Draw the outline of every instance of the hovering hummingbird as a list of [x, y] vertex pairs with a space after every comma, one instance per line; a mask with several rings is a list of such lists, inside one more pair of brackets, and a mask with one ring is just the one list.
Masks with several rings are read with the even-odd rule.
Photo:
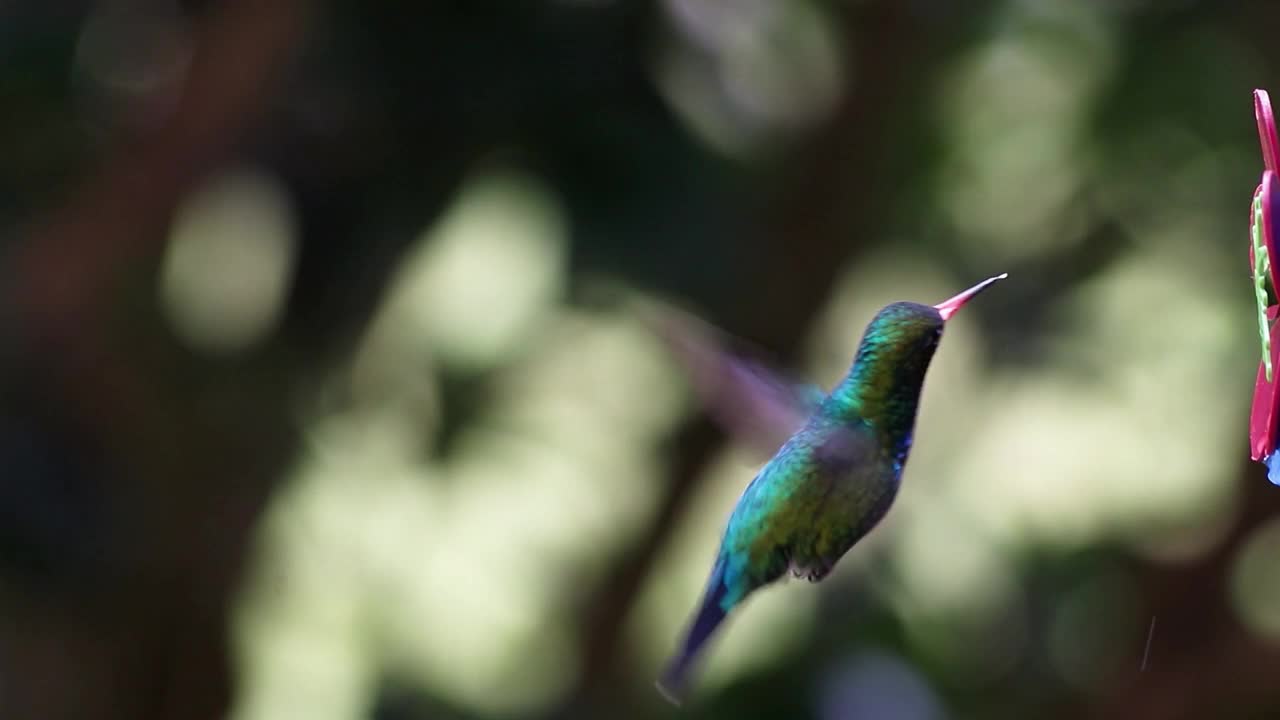
[[881, 309], [866, 328], [849, 373], [828, 395], [816, 388], [794, 387], [698, 342], [687, 330], [667, 323], [662, 332], [694, 372], [694, 383], [719, 419], [755, 443], [778, 448], [742, 494], [729, 519], [701, 601], [683, 644], [656, 683], [660, 692], [677, 705], [683, 699], [694, 659], [720, 624], [750, 593], [791, 573], [815, 582], [824, 578], [843, 555], [884, 517], [895, 497], [911, 445], [918, 403], [927, 368], [940, 340], [945, 322], [970, 300], [1008, 273], [992, 277], [935, 306], [898, 301]]

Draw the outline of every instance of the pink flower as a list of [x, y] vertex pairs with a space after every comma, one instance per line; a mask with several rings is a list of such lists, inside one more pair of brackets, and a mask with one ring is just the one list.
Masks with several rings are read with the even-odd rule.
[[1268, 478], [1280, 486], [1280, 453], [1276, 453], [1276, 438], [1280, 425], [1277, 421], [1277, 414], [1280, 410], [1280, 383], [1275, 375], [1280, 369], [1280, 324], [1274, 322], [1280, 313], [1280, 305], [1270, 302], [1280, 285], [1280, 252], [1278, 248], [1275, 209], [1280, 203], [1280, 146], [1268, 93], [1262, 90], [1254, 90], [1255, 111], [1265, 168], [1259, 185], [1254, 194], [1250, 219], [1250, 260], [1254, 277], [1257, 301], [1259, 334], [1262, 346], [1262, 359], [1257, 376], [1250, 420], [1250, 442], [1252, 459], [1264, 462], [1269, 468]]

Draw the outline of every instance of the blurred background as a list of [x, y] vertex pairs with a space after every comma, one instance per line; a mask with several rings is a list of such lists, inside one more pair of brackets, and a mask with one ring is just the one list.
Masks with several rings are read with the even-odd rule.
[[[0, 717], [453, 720], [596, 718], [1280, 718], [1280, 492], [1248, 458], [1246, 418], [1259, 354], [1246, 250], [1249, 202], [1262, 168], [1249, 91], [1280, 88], [1280, 4], [1264, 0], [989, 0], [960, 4], [924, 0], [447, 0], [410, 3], [70, 0], [0, 4], [0, 686]], [[896, 299], [933, 303], [1002, 270], [1011, 274], [952, 321], [931, 370], [902, 493], [889, 518], [820, 585], [794, 582], [757, 594], [712, 645], [690, 704], [673, 709], [651, 684], [697, 601], [725, 518], [758, 465], [704, 417], [682, 368], [636, 317], [635, 303], [654, 299], [690, 309], [795, 374], [829, 384], [842, 374], [873, 311]]]

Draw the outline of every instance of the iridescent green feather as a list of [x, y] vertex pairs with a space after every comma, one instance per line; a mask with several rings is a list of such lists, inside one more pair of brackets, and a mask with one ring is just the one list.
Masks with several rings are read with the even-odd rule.
[[843, 555], [884, 516], [896, 493], [911, 442], [918, 402], [926, 370], [941, 335], [944, 319], [936, 308], [912, 303], [895, 303], [882, 309], [868, 326], [849, 374], [815, 409], [802, 428], [789, 438], [747, 487], [731, 515], [701, 603], [682, 646], [660, 678], [659, 690], [677, 702], [684, 691], [692, 660], [723, 619], [753, 591], [779, 579], [789, 571], [816, 582], [826, 575]]

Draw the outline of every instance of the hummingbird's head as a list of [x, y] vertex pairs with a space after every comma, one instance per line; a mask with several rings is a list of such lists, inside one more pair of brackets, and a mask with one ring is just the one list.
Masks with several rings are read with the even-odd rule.
[[935, 306], [906, 302], [893, 303], [880, 310], [868, 325], [861, 342], [849, 378], [851, 406], [864, 416], [886, 415], [909, 418], [913, 416], [926, 371], [940, 340], [946, 321], [972, 298], [1005, 275], [1001, 275], [986, 280]]
[[922, 375], [939, 343], [945, 322], [941, 313], [936, 307], [910, 302], [898, 302], [883, 307], [866, 327], [855, 362], [855, 367], [861, 365], [869, 380], [873, 375], [889, 383], [908, 379], [897, 375]]
[[987, 279], [936, 305], [930, 306], [907, 302], [893, 303], [883, 308], [870, 323], [864, 336], [862, 352], [868, 350], [866, 346], [871, 345], [876, 355], [890, 355], [883, 360], [903, 361], [906, 355], [924, 354], [925, 363], [936, 347], [946, 321], [970, 300], [994, 283], [1007, 277], [1006, 273]]

